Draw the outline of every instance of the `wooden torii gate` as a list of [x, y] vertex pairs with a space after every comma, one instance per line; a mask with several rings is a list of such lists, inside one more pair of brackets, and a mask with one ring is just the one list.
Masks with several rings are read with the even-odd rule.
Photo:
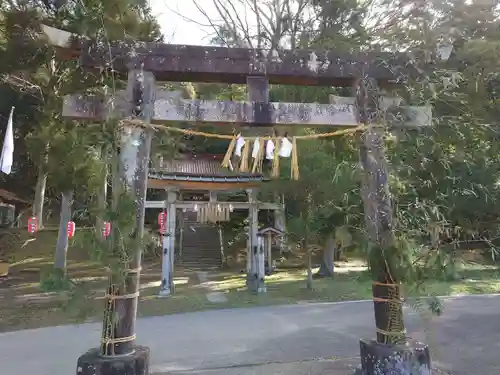
[[[109, 116], [111, 106], [113, 116], [138, 120], [142, 125], [137, 127], [137, 121], [125, 122], [121, 158], [126, 184], [136, 201], [137, 215], [136, 236], [142, 237], [147, 169], [151, 139], [150, 123], [173, 121], [246, 124], [252, 126], [273, 126], [286, 125], [309, 126], [348, 126], [367, 125], [359, 155], [364, 171], [363, 194], [368, 233], [372, 246], [381, 251], [375, 263], [373, 287], [377, 341], [361, 342], [361, 360], [364, 374], [374, 374], [377, 368], [386, 369], [401, 362], [429, 369], [428, 349], [424, 346], [415, 349], [384, 345], [395, 343], [405, 335], [397, 280], [393, 280], [390, 265], [383, 262], [383, 251], [389, 251], [394, 245], [391, 202], [388, 187], [387, 169], [382, 137], [375, 126], [389, 111], [391, 125], [430, 126], [430, 108], [400, 106], [392, 101], [379, 100], [378, 87], [397, 83], [398, 77], [416, 76], [418, 72], [413, 68], [405, 54], [365, 53], [341, 55], [331, 51], [308, 51], [294, 50], [272, 51], [253, 49], [192, 46], [137, 42], [132, 43], [91, 41], [50, 28], [43, 27], [52, 43], [60, 47], [62, 54], [72, 59], [79, 58], [82, 67], [88, 69], [111, 69], [125, 77], [128, 73], [128, 85], [126, 91], [107, 98], [73, 95], [64, 100], [63, 117], [78, 119], [103, 119]], [[135, 323], [139, 277], [138, 272], [131, 272], [127, 279], [127, 298], [117, 300], [117, 311], [123, 313], [117, 321], [111, 335], [106, 337], [103, 354], [113, 353], [121, 356], [109, 358], [108, 366], [114, 370], [119, 366], [127, 369], [113, 374], [141, 374], [148, 361], [148, 350], [135, 346]], [[248, 84], [248, 102], [189, 100], [171, 96], [156, 89], [155, 82], [171, 81], [210, 82]], [[269, 103], [269, 84], [289, 84], [352, 87], [357, 96], [337, 104], [299, 103]], [[93, 352], [79, 358], [78, 366], [84, 369], [80, 374], [89, 375], [96, 362], [104, 360]], [[136, 253], [134, 269], [140, 269], [141, 248]], [[256, 233], [250, 233], [250, 247], [257, 249]], [[259, 279], [258, 267], [252, 271]], [[425, 374], [417, 371], [400, 374]]]

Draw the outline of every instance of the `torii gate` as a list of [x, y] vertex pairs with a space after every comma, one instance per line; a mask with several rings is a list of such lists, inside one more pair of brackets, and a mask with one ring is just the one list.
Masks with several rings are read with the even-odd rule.
[[[300, 126], [355, 126], [361, 123], [368, 126], [360, 153], [365, 175], [363, 184], [365, 211], [369, 236], [373, 245], [381, 250], [390, 248], [393, 242], [392, 216], [387, 177], [387, 169], [382, 138], [374, 125], [381, 117], [380, 109], [397, 115], [388, 119], [392, 125], [425, 126], [430, 124], [430, 108], [395, 106], [386, 107], [386, 101], [379, 102], [377, 84], [387, 86], [396, 83], [398, 77], [417, 76], [418, 72], [413, 68], [405, 54], [378, 53], [338, 54], [333, 51], [308, 51], [294, 50], [272, 51], [256, 49], [189, 46], [136, 42], [131, 43], [90, 41], [53, 28], [43, 27], [51, 42], [61, 48], [62, 54], [72, 59], [79, 58], [82, 67], [88, 69], [112, 69], [123, 76], [128, 75], [128, 84], [125, 97], [118, 93], [112, 98], [87, 97], [76, 95], [66, 98], [63, 109], [63, 117], [79, 119], [105, 119], [109, 114], [109, 102], [115, 107], [114, 116], [139, 120], [144, 126], [137, 126], [137, 122], [125, 122], [121, 159], [127, 185], [136, 201], [137, 211], [136, 236], [142, 237], [147, 168], [151, 140], [150, 123], [171, 121], [235, 123], [257, 126], [295, 125]], [[377, 341], [361, 341], [361, 358], [363, 374], [374, 374], [374, 368], [385, 369], [403, 362], [405, 366], [419, 365], [423, 370], [411, 374], [424, 374], [424, 369], [429, 369], [430, 361], [426, 345], [413, 348], [384, 345], [404, 336], [398, 285], [389, 283], [391, 271], [388, 265], [376, 264], [378, 272], [373, 286]], [[107, 374], [146, 374], [150, 354], [147, 348], [135, 346], [135, 322], [139, 285], [137, 272], [132, 272], [127, 279], [127, 295], [116, 301], [116, 311], [123, 312], [111, 335], [104, 337], [103, 349], [88, 353], [79, 358], [78, 363], [81, 375], [91, 375], [96, 365], [106, 362]], [[187, 100], [161, 93], [155, 87], [155, 81], [214, 82], [248, 84], [248, 102]], [[353, 87], [357, 97], [341, 104], [295, 103], [269, 103], [269, 84], [290, 84]], [[256, 233], [250, 233], [250, 247], [257, 249]], [[141, 251], [138, 247], [135, 266], [139, 270]], [[251, 270], [259, 279], [260, 266]], [[109, 353], [119, 354], [119, 357], [109, 357]]]

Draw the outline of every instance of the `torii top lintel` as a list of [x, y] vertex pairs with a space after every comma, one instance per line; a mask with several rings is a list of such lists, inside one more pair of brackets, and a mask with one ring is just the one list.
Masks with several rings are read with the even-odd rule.
[[388, 53], [376, 52], [349, 54], [342, 54], [335, 51], [285, 50], [273, 51], [257, 49], [214, 47], [138, 42], [113, 42], [107, 43], [88, 40], [64, 31], [44, 26], [44, 30], [50, 42], [63, 50], [68, 58], [79, 58], [83, 67], [88, 68], [112, 67], [116, 72], [125, 73], [131, 69], [141, 68], [153, 72], [158, 81], [187, 82], [212, 82], [245, 84], [247, 76], [266, 76], [271, 84], [288, 84], [330, 86], [351, 86], [355, 79], [368, 75], [378, 80], [380, 84], [397, 82], [418, 74], [407, 55], [402, 53]]

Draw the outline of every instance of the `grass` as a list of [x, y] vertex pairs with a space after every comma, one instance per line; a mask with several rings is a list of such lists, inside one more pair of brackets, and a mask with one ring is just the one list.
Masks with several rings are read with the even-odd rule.
[[[306, 289], [306, 271], [298, 268], [282, 270], [266, 278], [267, 294], [255, 295], [247, 292], [245, 286], [245, 277], [242, 273], [226, 271], [213, 274], [209, 282], [199, 285], [195, 272], [177, 267], [175, 278], [176, 290], [172, 297], [161, 299], [157, 298], [160, 283], [161, 273], [158, 260], [152, 260], [143, 265], [143, 273], [141, 277], [141, 294], [138, 312], [140, 316], [153, 316], [213, 309], [316, 302], [329, 302], [364, 299], [371, 299], [371, 283], [369, 275], [362, 263], [350, 261], [337, 264], [335, 279], [316, 279], [313, 283], [313, 290]], [[8, 256], [12, 266], [12, 277], [0, 282], [0, 332], [87, 321], [99, 321], [102, 316], [103, 295], [106, 282], [106, 276], [103, 268], [87, 259], [84, 252], [74, 242], [69, 252], [68, 273], [71, 278], [79, 281], [91, 294], [91, 298], [87, 298], [82, 294], [68, 304], [64, 295], [41, 293], [39, 283], [41, 270], [52, 265], [53, 255], [54, 233], [40, 232], [34, 241], [21, 241], [24, 245]], [[433, 281], [426, 284], [425, 294], [440, 295], [474, 294], [481, 293], [500, 293], [500, 270], [496, 267], [473, 263], [459, 271], [459, 280], [451, 281]], [[226, 302], [214, 303], [209, 301], [206, 296], [209, 291], [222, 293], [226, 298]]]

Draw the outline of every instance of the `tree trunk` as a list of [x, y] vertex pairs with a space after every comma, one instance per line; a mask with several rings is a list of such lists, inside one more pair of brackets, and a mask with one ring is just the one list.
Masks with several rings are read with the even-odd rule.
[[335, 254], [338, 250], [334, 236], [331, 233], [328, 237], [327, 242], [323, 250], [323, 257], [320, 268], [314, 277], [334, 277], [334, 260]]
[[46, 166], [47, 160], [47, 154], [41, 158], [40, 163], [38, 169], [37, 183], [36, 184], [34, 202], [32, 212], [33, 216], [37, 218], [38, 224], [39, 229], [43, 228], [43, 212], [45, 195], [47, 176]]
[[[278, 204], [282, 207], [280, 209], [274, 210], [274, 227], [279, 230], [285, 233], [286, 231], [285, 203], [283, 195], [279, 196], [276, 192], [274, 195], [274, 203]], [[286, 247], [286, 241], [285, 234], [278, 239], [278, 245], [280, 249], [280, 254], [289, 250]]]
[[61, 203], [60, 220], [58, 236], [56, 247], [55, 262], [55, 268], [61, 270], [63, 275], [66, 273], [67, 255], [68, 246], [67, 225], [71, 218], [71, 212], [73, 196], [73, 190], [69, 190], [61, 193]]

